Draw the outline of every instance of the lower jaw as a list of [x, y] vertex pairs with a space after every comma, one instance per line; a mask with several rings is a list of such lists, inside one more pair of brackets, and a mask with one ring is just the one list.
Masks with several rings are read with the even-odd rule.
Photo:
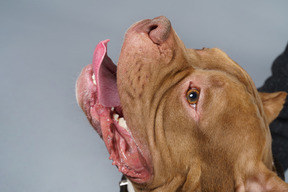
[[[97, 110], [101, 127], [102, 138], [110, 155], [109, 159], [113, 161], [112, 164], [117, 166], [118, 170], [128, 177], [132, 182], [142, 183], [147, 182], [150, 178], [150, 172], [144, 157], [140, 154], [142, 154], [139, 150], [128, 128], [120, 126], [118, 121], [113, 116], [114, 112], [113, 111], [118, 109], [111, 110], [111, 108], [100, 106], [98, 104]], [[119, 118], [120, 116], [122, 116], [120, 113]]]

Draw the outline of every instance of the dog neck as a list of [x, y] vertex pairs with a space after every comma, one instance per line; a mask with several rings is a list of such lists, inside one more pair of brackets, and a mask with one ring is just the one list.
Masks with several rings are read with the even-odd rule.
[[[131, 182], [124, 176], [121, 179], [120, 183], [119, 181], [120, 191], [121, 192], [135, 192], [134, 188]], [[278, 164], [277, 158], [275, 163], [275, 159], [272, 163], [273, 163], [273, 171], [277, 173], [277, 174], [281, 179], [285, 180], [284, 175], [283, 169], [282, 169], [280, 164]]]

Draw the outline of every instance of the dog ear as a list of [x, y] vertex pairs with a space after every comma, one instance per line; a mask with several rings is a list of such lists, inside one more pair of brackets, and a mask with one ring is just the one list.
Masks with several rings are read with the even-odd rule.
[[260, 169], [257, 171], [255, 170], [254, 174], [250, 175], [246, 180], [244, 186], [245, 184], [245, 192], [276, 192], [280, 191], [287, 192], [288, 190], [288, 184], [286, 183], [281, 179], [272, 171], [269, 170], [262, 164]]
[[264, 111], [269, 124], [279, 115], [283, 107], [283, 105], [285, 102], [285, 101], [287, 94], [286, 92], [279, 92], [269, 93], [259, 92], [264, 108]]

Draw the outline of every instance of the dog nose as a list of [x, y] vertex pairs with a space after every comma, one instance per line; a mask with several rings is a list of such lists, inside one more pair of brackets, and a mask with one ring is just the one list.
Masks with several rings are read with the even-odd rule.
[[169, 20], [164, 16], [160, 16], [153, 19], [147, 24], [146, 29], [148, 33], [150, 38], [155, 44], [159, 44], [159, 45], [163, 43], [168, 39], [171, 29], [171, 24]]

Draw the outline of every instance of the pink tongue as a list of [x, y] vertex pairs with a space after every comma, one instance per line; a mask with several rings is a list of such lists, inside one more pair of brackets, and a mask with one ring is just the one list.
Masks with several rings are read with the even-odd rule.
[[93, 68], [95, 76], [97, 88], [97, 96], [99, 103], [105, 107], [113, 107], [120, 106], [120, 101], [118, 91], [117, 89], [116, 76], [117, 67], [116, 66], [113, 62], [108, 56], [107, 53], [107, 44], [110, 40], [104, 40], [99, 43], [96, 47], [95, 51], [94, 52], [92, 64], [93, 64]]

